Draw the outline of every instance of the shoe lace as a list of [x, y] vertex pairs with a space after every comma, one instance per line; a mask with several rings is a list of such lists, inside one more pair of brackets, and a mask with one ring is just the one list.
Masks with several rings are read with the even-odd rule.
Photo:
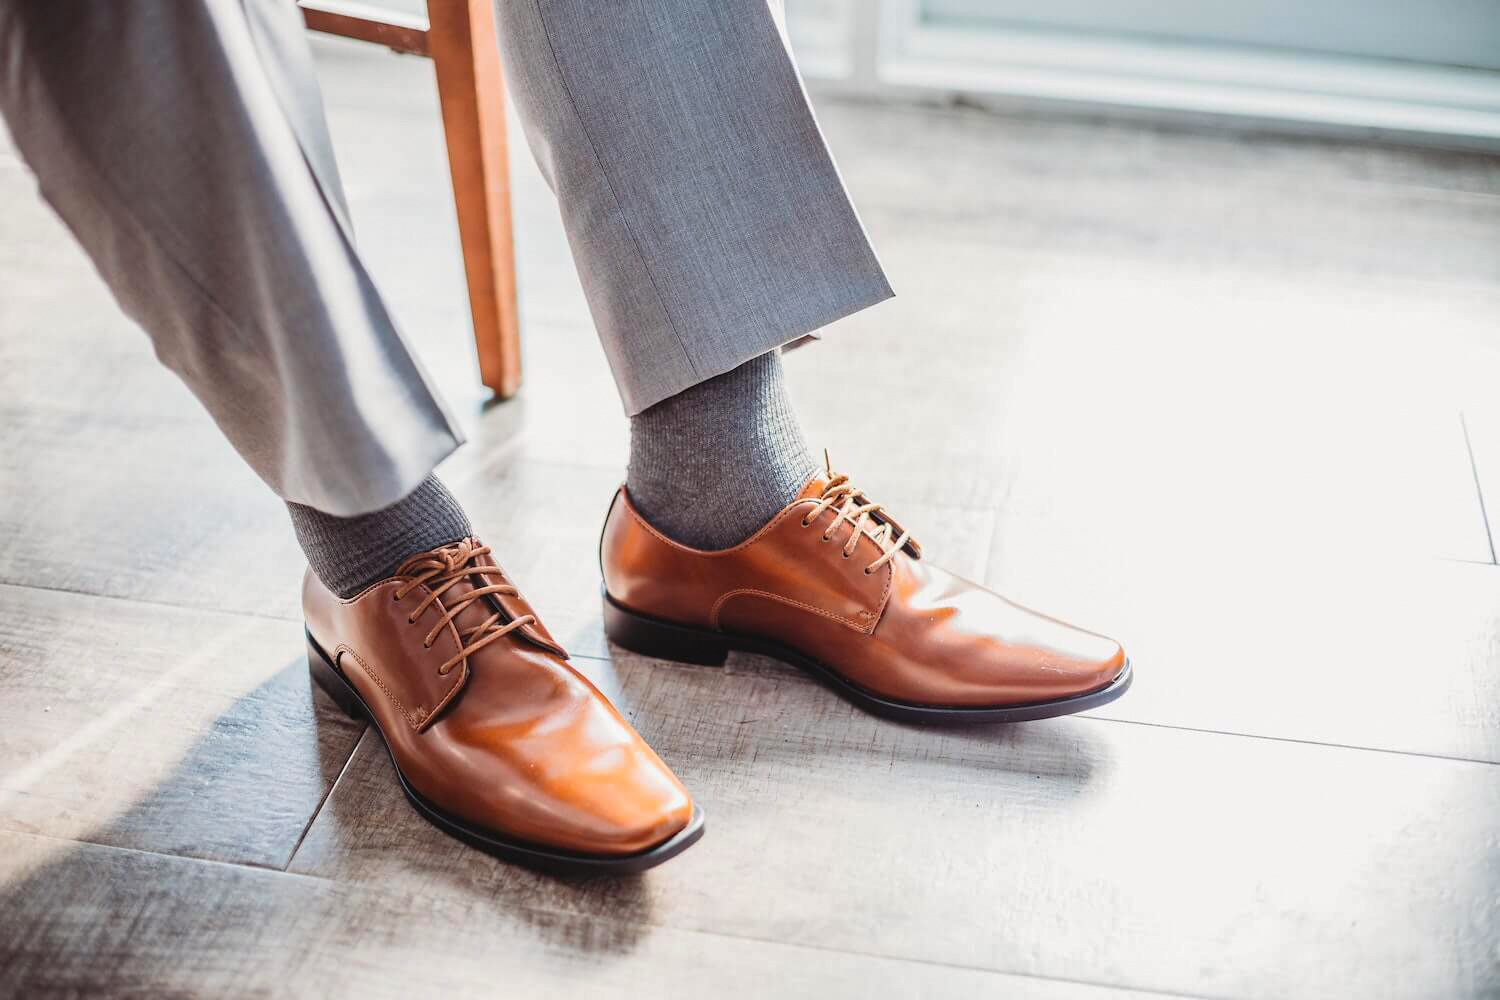
[[[492, 550], [487, 546], [474, 546], [465, 541], [417, 557], [403, 566], [401, 572], [412, 576], [394, 590], [394, 599], [399, 600], [424, 583], [430, 590], [408, 617], [408, 624], [416, 625], [419, 617], [446, 592], [461, 580], [476, 576], [480, 585], [458, 596], [444, 612], [423, 640], [423, 648], [430, 648], [441, 630], [472, 604], [488, 595], [520, 596], [517, 587], [507, 583], [490, 584], [488, 574], [500, 574], [496, 566], [479, 564], [478, 559]], [[536, 621], [535, 615], [527, 614], [501, 624], [503, 615], [495, 611], [485, 621], [460, 631], [461, 649], [438, 668], [438, 675], [445, 675], [467, 657], [513, 631]]]
[[843, 558], [851, 558], [867, 523], [874, 519], [877, 525], [868, 535], [882, 550], [882, 555], [863, 569], [868, 576], [893, 559], [901, 549], [916, 540], [892, 521], [875, 516], [883, 513], [883, 505], [871, 502], [865, 494], [851, 483], [847, 475], [833, 473], [829, 456], [825, 450], [825, 468], [829, 477], [817, 504], [801, 521], [802, 528], [810, 527], [826, 510], [835, 509], [836, 516], [823, 532], [822, 539], [829, 542], [841, 524], [848, 523], [853, 527], [842, 549]]

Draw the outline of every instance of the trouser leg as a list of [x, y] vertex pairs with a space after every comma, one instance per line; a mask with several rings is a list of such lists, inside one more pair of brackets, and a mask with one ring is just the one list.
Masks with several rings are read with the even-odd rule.
[[612, 0], [496, 0], [503, 64], [534, 155], [559, 198], [563, 221], [588, 302], [628, 414], [633, 414], [892, 294], [821, 135], [767, 0]]
[[0, 110], [44, 194], [81, 243], [127, 313], [149, 333], [159, 358], [182, 377], [239, 452], [278, 495], [334, 514], [351, 515], [386, 506], [410, 492], [463, 438], [402, 338], [356, 251], [303, 28], [295, 5], [285, 0], [143, 0], [114, 3], [0, 1]]

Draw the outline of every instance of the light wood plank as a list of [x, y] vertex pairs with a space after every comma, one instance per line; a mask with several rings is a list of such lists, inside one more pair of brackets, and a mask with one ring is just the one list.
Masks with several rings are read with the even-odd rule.
[[807, 681], [657, 664], [622, 654], [611, 664], [585, 663], [700, 799], [709, 819], [703, 843], [640, 882], [559, 883], [483, 858], [438, 834], [403, 806], [383, 749], [368, 735], [292, 863], [293, 871], [391, 889], [457, 885], [508, 906], [609, 915], [656, 925], [963, 966], [1211, 996], [1479, 996], [1500, 986], [1493, 944], [1499, 917], [1488, 903], [1500, 874], [1492, 823], [1500, 811], [1500, 769], [1487, 765], [1221, 736], [1083, 719], [962, 731], [933, 731], [893, 725], [855, 714]]
[[[977, 239], [998, 247], [1116, 259], [1156, 260], [1185, 274], [1229, 270], [1295, 280], [1340, 274], [1356, 278], [1367, 293], [1401, 280], [1493, 286], [1500, 267], [1500, 245], [1492, 238], [1500, 219], [1500, 169], [1493, 155], [1261, 134], [1046, 116], [997, 116], [966, 110], [943, 113], [927, 108], [867, 108], [824, 100], [818, 114], [853, 196], [882, 253], [915, 230], [931, 227], [950, 239]], [[990, 285], [1013, 281], [1013, 269], [996, 267]], [[918, 295], [897, 276], [898, 294]]]
[[1003, 996], [1029, 1000], [1142, 1000], [1142, 993], [867, 957], [854, 954], [656, 928], [637, 921], [495, 905], [495, 899], [462, 883], [436, 883], [413, 889], [346, 884], [0, 832], [0, 991], [9, 996], [74, 995], [214, 996], [519, 997], [566, 995], [584, 1000], [646, 994], [668, 1000], [778, 996], [821, 998]]
[[290, 623], [0, 585], [0, 829], [277, 868], [284, 867], [363, 731], [324, 702], [312, 700], [299, 626]]
[[1110, 718], [1492, 761], [1500, 756], [1500, 568], [1448, 561], [1324, 562], [1212, 550], [1199, 556], [1177, 549], [1155, 549], [1118, 522], [1017, 516], [999, 519], [989, 582], [1015, 599], [1122, 638], [1136, 666], [1136, 683], [1125, 698], [1095, 713]]
[[[1465, 341], [1490, 327], [1500, 295], [1456, 294], [1434, 307], [1426, 287], [1376, 293], [1337, 281], [1310, 285], [1245, 276], [1181, 274], [1169, 266], [1010, 252], [986, 245], [908, 237], [885, 257], [892, 269], [907, 267], [921, 294], [852, 318], [851, 330], [791, 356], [787, 366], [812, 439], [829, 444], [836, 460], [884, 498], [1041, 512], [1073, 506], [1085, 517], [1106, 504], [1191, 520], [1182, 527], [1233, 543], [1245, 539], [1337, 555], [1361, 551], [1477, 558], [1488, 552], [1477, 498], [1465, 464], [1450, 383], [1458, 372], [1483, 360]], [[1443, 336], [1413, 337], [1431, 323]]]

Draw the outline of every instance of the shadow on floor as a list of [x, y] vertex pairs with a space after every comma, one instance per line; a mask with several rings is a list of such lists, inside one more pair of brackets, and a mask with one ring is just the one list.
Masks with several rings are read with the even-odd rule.
[[[412, 921], [407, 942], [431, 937], [432, 909], [475, 915], [478, 927], [497, 923], [486, 912], [502, 913], [497, 942], [505, 925], [538, 939], [544, 948], [606, 959], [630, 953], [651, 930], [650, 901], [643, 877], [567, 879], [516, 869], [454, 842], [419, 819], [401, 794], [379, 741], [372, 744], [384, 769], [371, 769], [381, 791], [353, 812], [328, 795], [362, 737], [375, 741], [313, 688], [301, 657], [237, 700], [215, 720], [165, 779], [113, 821], [73, 841], [35, 839], [42, 861], [34, 866], [19, 858], [22, 877], [0, 886], [0, 995], [30, 996], [42, 993], [183, 995], [182, 972], [204, 963], [230, 966], [303, 924], [318, 938], [338, 933], [339, 911], [376, 897], [389, 932], [400, 936], [404, 918]], [[380, 879], [341, 881], [284, 872], [316, 816], [335, 825], [334, 837], [357, 841], [361, 824], [410, 827], [402, 857], [382, 857], [378, 873], [409, 867], [420, 871], [393, 891]], [[293, 956], [315, 946], [311, 940], [285, 942]], [[432, 855], [452, 855], [453, 863], [433, 874]], [[527, 905], [543, 896], [553, 904], [548, 910]]]

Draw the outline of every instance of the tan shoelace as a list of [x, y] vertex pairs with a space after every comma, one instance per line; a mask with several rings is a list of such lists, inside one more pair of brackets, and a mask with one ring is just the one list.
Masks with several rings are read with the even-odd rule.
[[[810, 527], [821, 514], [843, 501], [836, 511], [836, 516], [822, 535], [824, 541], [830, 541], [839, 525], [846, 522], [852, 525], [851, 533], [842, 550], [843, 558], [850, 558], [867, 523], [884, 509], [881, 504], [869, 502], [869, 498], [851, 484], [847, 475], [832, 473], [830, 459], [825, 451], [825, 467], [830, 477], [816, 506], [801, 522], [803, 527]], [[892, 540], [897, 527], [889, 520], [877, 521], [878, 525], [868, 536], [883, 550], [883, 555], [864, 568], [868, 576], [893, 559], [900, 550], [909, 543], [915, 544], [909, 533], [903, 530]]]
[[[414, 576], [395, 590], [394, 597], [398, 601], [418, 586], [427, 584], [431, 591], [408, 617], [408, 624], [416, 624], [418, 618], [453, 585], [470, 576], [477, 576], [481, 585], [462, 595], [448, 608], [424, 639], [423, 648], [430, 648], [441, 630], [473, 603], [487, 595], [519, 596], [517, 588], [510, 584], [487, 584], [486, 575], [499, 572], [496, 567], [478, 564], [478, 558], [490, 552], [489, 546], [471, 547], [467, 541], [452, 548], [437, 550], [404, 566], [403, 571]], [[460, 633], [461, 649], [437, 670], [443, 676], [470, 655], [515, 630], [536, 621], [535, 615], [526, 614], [500, 626], [502, 615], [497, 612], [478, 625], [465, 629]]]

